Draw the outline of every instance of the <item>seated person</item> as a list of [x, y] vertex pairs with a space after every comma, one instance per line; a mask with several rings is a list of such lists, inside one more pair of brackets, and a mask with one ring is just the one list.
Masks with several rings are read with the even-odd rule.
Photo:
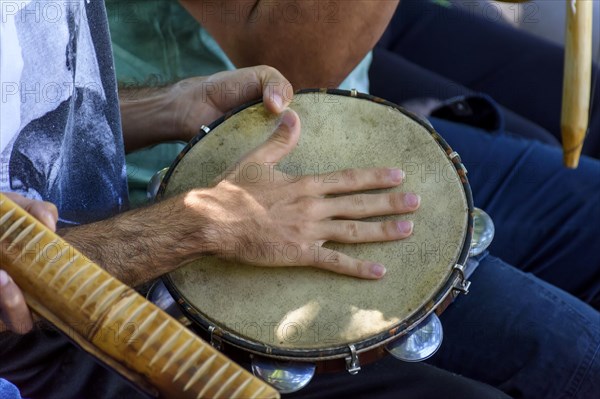
[[[205, 79], [196, 78], [134, 98], [130, 97], [122, 102], [124, 138], [119, 125], [117, 103], [102, 2], [80, 2], [79, 25], [74, 22], [75, 5], [70, 5], [61, 24], [15, 18], [3, 21], [2, 49], [8, 40], [21, 51], [0, 53], [3, 58], [2, 82], [8, 74], [24, 82], [71, 78], [77, 88], [59, 102], [36, 108], [31, 97], [13, 94], [9, 105], [28, 103], [9, 119], [11, 130], [3, 130], [1, 189], [57, 202], [62, 224], [92, 223], [60, 230], [61, 235], [131, 286], [141, 284], [199, 255], [199, 242], [238, 239], [240, 234], [256, 234], [219, 218], [230, 212], [258, 227], [271, 225], [247, 204], [237, 205], [245, 196], [235, 196], [231, 191], [255, 189], [257, 199], [265, 191], [277, 201], [288, 192], [269, 191], [269, 187], [235, 187], [232, 181], [220, 181], [214, 188], [194, 191], [150, 207], [106, 219], [109, 214], [124, 211], [127, 205], [122, 144], [134, 149], [173, 137], [182, 138], [189, 127], [204, 123], [203, 118], [218, 114], [222, 106], [228, 109], [235, 104], [219, 102], [218, 93], [211, 103], [192, 101], [199, 96]], [[461, 362], [468, 372], [479, 371], [481, 380], [487, 379], [514, 395], [524, 392], [530, 397], [555, 397], [566, 393], [583, 398], [597, 394], [598, 359], [587, 356], [598, 348], [598, 334], [593, 327], [597, 312], [572, 296], [532, 276], [525, 275], [491, 255], [483, 258], [473, 282], [482, 288], [457, 302], [446, 314], [450, 343], [468, 333], [481, 336], [474, 348], [465, 349], [465, 345], [448, 345], [450, 368]], [[108, 371], [104, 371], [52, 332], [37, 330], [23, 337], [2, 334], [0, 374], [20, 387], [29, 397], [117, 397], [130, 394]], [[386, 374], [374, 367], [350, 385], [348, 375], [339, 375], [338, 385], [325, 376], [312, 387], [321, 387], [320, 395], [335, 395], [335, 390], [363, 385], [361, 393], [389, 396], [391, 389], [407, 392], [404, 369], [423, 370], [428, 366], [399, 364], [396, 368], [384, 367]], [[250, 155], [265, 161], [289, 153], [300, 133], [300, 122], [293, 112], [287, 111], [273, 137]], [[593, 176], [597, 162], [587, 159], [580, 170], [565, 176], [544, 169], [531, 176], [546, 183], [549, 171], [572, 202], [597, 192], [597, 185], [590, 185], [581, 193], [572, 188]], [[549, 215], [550, 222], [559, 223], [556, 212], [568, 211], [575, 226], [594, 217], [594, 208], [585, 205], [573, 212], [564, 198], [537, 186], [549, 207], [538, 211]], [[272, 68], [254, 68], [207, 78], [220, 83], [252, 83], [279, 82], [279, 87], [290, 87]], [[358, 263], [346, 269], [367, 277], [382, 277], [368, 261]], [[507, 363], [498, 361], [501, 342], [509, 342], [515, 352], [506, 357]], [[581, 230], [576, 244], [598, 236], [593, 228]], [[282, 112], [285, 106], [266, 95], [265, 101], [272, 112]], [[544, 149], [528, 148], [534, 161], [549, 154]], [[436, 388], [438, 397], [452, 387], [419, 385], [416, 390]], [[510, 157], [519, 155], [520, 148], [508, 139]], [[398, 184], [397, 171], [379, 172]], [[298, 237], [298, 241], [327, 241], [327, 237]], [[367, 170], [358, 181], [378, 182]], [[467, 138], [488, 137], [465, 128]], [[502, 183], [517, 184], [513, 176], [502, 176]], [[36, 72], [41, 58], [47, 67], [42, 75]], [[548, 329], [546, 324], [552, 316], [561, 321]], [[8, 55], [17, 57], [19, 62], [8, 64]], [[491, 344], [489, 354], [481, 346], [487, 342]], [[280, 91], [279, 98], [289, 98], [291, 94]], [[581, 256], [598, 256], [590, 249]], [[359, 183], [352, 189], [367, 189]], [[295, 210], [281, 216], [296, 216]], [[498, 142], [483, 142], [490, 147]], [[89, 79], [78, 80], [82, 73]], [[393, 184], [386, 180], [380, 187]], [[573, 348], [575, 338], [580, 345]], [[514, 158], [505, 162], [514, 165]]]
[[[492, 132], [502, 128], [507, 133], [558, 146], [560, 142], [560, 111], [562, 95], [563, 50], [557, 46], [501, 23], [481, 18], [473, 13], [447, 5], [443, 8], [438, 2], [406, 0], [401, 3], [373, 54], [368, 53], [342, 83], [338, 75], [352, 69], [352, 62], [367, 52], [362, 42], [352, 47], [339, 46], [337, 41], [320, 41], [321, 51], [310, 50], [312, 64], [302, 68], [294, 67], [295, 54], [302, 52], [301, 34], [293, 33], [294, 45], [278, 48], [278, 40], [261, 41], [259, 24], [273, 16], [294, 15], [294, 30], [305, 26], [314, 36], [321, 25], [329, 28], [334, 25], [352, 42], [363, 33], [352, 28], [357, 24], [345, 23], [343, 29], [339, 29], [340, 21], [352, 21], [334, 6], [321, 6], [319, 20], [311, 17], [315, 12], [312, 8], [299, 14], [283, 4], [270, 8], [268, 3], [260, 3], [252, 18], [254, 29], [246, 32], [235, 27], [233, 16], [240, 17], [244, 3], [233, 3], [223, 8], [217, 7], [215, 2], [191, 2], [190, 9], [198, 8], [198, 18], [221, 42], [238, 67], [264, 63], [282, 69], [297, 87], [337, 86], [347, 89], [353, 88], [376, 95], [406, 106], [414, 112], [427, 114], [446, 100], [483, 93], [491, 95], [498, 103], [479, 98], [469, 100], [478, 113], [486, 116], [461, 115], [462, 120]], [[212, 73], [219, 70], [232, 69], [234, 65], [204, 28], [198, 26], [175, 0], [154, 2], [108, 2], [119, 81], [125, 84], [144, 82], [149, 77], [168, 82], [179, 78]], [[129, 155], [130, 181], [135, 203], [145, 201], [145, 187], [152, 174], [168, 165], [183, 145], [157, 148], [148, 156], [143, 153]], [[595, 157], [600, 157], [600, 140], [595, 132], [600, 128], [598, 90], [594, 89], [589, 133], [582, 153]], [[251, 52], [240, 52], [230, 37], [252, 38]], [[372, 31], [376, 34], [387, 19], [382, 11], [383, 18], [373, 20]], [[444, 38], [459, 36], [452, 46], [445, 46]], [[414, 99], [436, 99], [419, 105]], [[461, 60], [460, 75], [454, 66], [456, 60]], [[504, 60], [511, 60], [511, 67], [502, 67]], [[538, 70], [537, 65], [552, 66]], [[342, 55], [337, 48], [347, 49]], [[341, 58], [347, 63], [338, 65]], [[539, 61], [531, 61], [534, 55]], [[429, 34], [412, 33], [422, 31]]]
[[[482, 129], [431, 117], [432, 123], [461, 155], [469, 170], [476, 203], [490, 213], [496, 222], [497, 236], [491, 248], [492, 253], [508, 260], [518, 268], [531, 273], [567, 291], [596, 308], [600, 308], [600, 282], [596, 268], [589, 269], [589, 265], [599, 263], [594, 255], [583, 249], [590, 246], [596, 235], [593, 228], [570, 212], [568, 221], [565, 213], [557, 210], [560, 206], [549, 198], [564, 199], [546, 181], [553, 179], [570, 183], [568, 189], [576, 214], [598, 215], [592, 201], [600, 195], [599, 185], [585, 183], [598, 180], [600, 171], [597, 161], [586, 158], [577, 172], [562, 169], [560, 150], [511, 137], [509, 127], [516, 129], [530, 124], [515, 123], [518, 119], [504, 112], [505, 130], [499, 122], [494, 135], [486, 134]], [[500, 331], [514, 338], [481, 337], [479, 328], [468, 330], [452, 329], [445, 342], [449, 343], [430, 361], [434, 364], [504, 388], [508, 393], [526, 392], [529, 397], [543, 396], [541, 387], [548, 387], [548, 382], [543, 373], [533, 377], [523, 377], [526, 373], [521, 367], [503, 368], [500, 359], [517, 364], [532, 364], [530, 358], [503, 346], [499, 342], [514, 342], [525, 337], [545, 333], [522, 326], [514, 319], [495, 320], [497, 328], [479, 319], [467, 319], [469, 314], [484, 317], [483, 304], [479, 313], [466, 298], [462, 298], [441, 318], [447, 323], [487, 326], [491, 331]], [[251, 15], [239, 14], [239, 20], [226, 21], [225, 5], [220, 8], [212, 1], [212, 12], [202, 14], [201, 2], [182, 2], [217, 40], [238, 66], [247, 62], [270, 63], [284, 70], [304, 53], [298, 33], [285, 40], [275, 40], [287, 26], [268, 23]], [[312, 73], [310, 80], [302, 80], [307, 74], [295, 74], [292, 67], [292, 82], [338, 82], [329, 69], [303, 68]], [[404, 92], [397, 82], [412, 82], [410, 73], [404, 74], [392, 70], [378, 75], [383, 87], [386, 79], [393, 83], [386, 87], [398, 96]], [[492, 275], [484, 276], [483, 267], [474, 274], [493, 303], [506, 296], [495, 292], [499, 285], [482, 283]], [[466, 366], [460, 356], [469, 350], [487, 354], [484, 368], [481, 363], [473, 362]], [[245, 44], [252, 43], [252, 51], [236, 52], [236, 39]], [[319, 41], [309, 41], [307, 53], [327, 42], [325, 34]], [[401, 17], [404, 7], [418, 7], [415, 3], [402, 1], [394, 19]], [[255, 9], [262, 7], [262, 15], [269, 15], [269, 5], [258, 2]], [[539, 352], [549, 356], [557, 350], [555, 346]], [[317, 28], [298, 23], [313, 35]], [[144, 37], [129, 36], [129, 40], [145, 42]], [[399, 27], [391, 25], [384, 38]], [[411, 97], [429, 97], [425, 91], [420, 96], [418, 91]], [[545, 325], [540, 321], [531, 321], [524, 324]], [[497, 375], [505, 375], [505, 381], [499, 383]], [[495, 303], [484, 307], [490, 309], [500, 307]], [[162, 20], [169, 21], [169, 15], [161, 15]], [[489, 270], [498, 271], [503, 268], [492, 266]], [[324, 58], [328, 51], [317, 51]], [[113, 37], [118, 43], [121, 36], [117, 34]], [[562, 63], [562, 58], [554, 56], [555, 61]], [[245, 24], [252, 22], [251, 29], [246, 29]], [[465, 90], [450, 95], [470, 93]], [[519, 285], [507, 282], [506, 287]], [[116, 30], [128, 27], [117, 25]], [[509, 331], [501, 326], [512, 326]], [[546, 362], [540, 359], [536, 365]], [[521, 322], [528, 318], [521, 316]], [[545, 396], [553, 397], [546, 391]]]
[[[189, 80], [154, 90], [131, 93], [123, 105], [123, 120], [119, 115], [104, 3], [82, 1], [64, 3], [59, 20], [37, 19], [35, 11], [43, 2], [19, 3], [17, 9], [8, 9], [1, 20], [0, 53], [0, 80], [4, 83], [17, 83], [24, 88], [33, 83], [72, 82], [73, 90], [61, 91], [52, 101], [37, 103], [35, 97], [19, 90], [7, 93], [1, 110], [0, 191], [25, 194], [28, 198], [55, 202], [58, 208], [59, 234], [116, 277], [135, 287], [175, 268], [180, 264], [202, 255], [206, 242], [233, 242], [246, 236], [264, 235], [265, 231], [249, 231], [227, 218], [237, 213], [236, 219], [248, 218], [248, 225], [275, 231], [285, 224], [285, 219], [303, 213], [292, 209], [280, 215], [267, 215], [276, 225], [252, 211], [257, 206], [271, 207], [273, 201], [293, 207], [296, 199], [314, 195], [314, 187], [301, 193], [297, 184], [249, 184], [242, 178], [223, 179], [207, 190], [194, 190], [147, 208], [128, 212], [123, 148], [133, 149], [172, 138], [184, 139], [189, 128], [221, 114], [241, 102], [262, 97], [271, 112], [282, 113], [281, 123], [269, 140], [248, 155], [250, 161], [268, 162], [282, 157], [292, 150], [300, 135], [300, 122], [293, 111], [283, 111], [292, 95], [284, 90], [291, 85], [276, 71], [267, 67], [258, 67]], [[20, 388], [26, 398], [143, 398], [113, 372], [100, 366], [56, 331], [42, 323], [23, 335], [33, 324], [19, 289], [4, 272], [0, 289], [1, 320], [8, 325], [0, 324], [0, 375]], [[363, 376], [374, 379], [368, 390], [361, 388], [365, 397], [388, 397], [387, 388], [393, 384], [408, 397], [436, 398], [448, 390], [464, 398], [506, 398], [503, 394], [488, 386], [424, 365], [402, 365], [384, 370], [366, 367]], [[402, 173], [393, 167], [388, 169], [354, 171], [355, 180], [341, 179], [329, 188], [348, 183], [348, 191], [399, 185]], [[325, 266], [366, 278], [382, 278], [381, 268], [366, 261], [353, 260], [340, 254], [339, 261]], [[246, 91], [230, 102], [218, 92], [210, 95], [202, 90], [206, 82], [236, 86], [242, 84], [258, 88], [254, 93]], [[276, 95], [283, 99], [281, 103], [261, 92], [265, 83], [278, 83]], [[401, 198], [382, 197], [378, 203], [395, 203], [402, 207]], [[327, 236], [297, 237], [299, 243], [305, 240], [327, 241]], [[324, 219], [313, 220], [324, 227], [333, 222], [325, 212]], [[398, 239], [405, 234], [388, 229], [389, 239]], [[239, 191], [251, 192], [254, 200], [249, 202]], [[382, 209], [367, 204], [368, 212], [381, 213]], [[318, 262], [311, 257], [298, 263], [309, 265]], [[290, 237], [264, 237], [275, 242]], [[382, 213], [402, 213], [399, 208]], [[196, 100], [208, 97], [209, 102]], [[345, 394], [357, 394], [358, 389]]]
[[[494, 20], [482, 18], [470, 9], [457, 8], [448, 2], [425, 0], [402, 0], [373, 55], [368, 54], [346, 81], [341, 81], [372, 47], [367, 45], [372, 37], [379, 37], [396, 1], [385, 2], [391, 9], [383, 9], [375, 19], [362, 9], [356, 11], [370, 22], [367, 36], [359, 23], [353, 23], [351, 7], [340, 7], [332, 3], [322, 3], [317, 14], [313, 6], [300, 9], [282, 3], [277, 5], [258, 2], [251, 20], [250, 30], [235, 22], [243, 18], [244, 2], [225, 2], [223, 6], [211, 1], [183, 2], [203, 26], [198, 28], [175, 0], [156, 2], [108, 2], [118, 75], [121, 82], [142, 82], [150, 75], [158, 76], [167, 82], [179, 78], [212, 73], [219, 70], [262, 64], [275, 66], [285, 74], [297, 88], [314, 87], [340, 87], [368, 92], [369, 82], [365, 72], [370, 72], [370, 93], [400, 104], [416, 98], [431, 98], [442, 101], [458, 96], [486, 93], [499, 103], [504, 123], [510, 133], [556, 145], [560, 142], [560, 111], [562, 96], [563, 50], [558, 46]], [[600, 138], [594, 133], [600, 128], [599, 91], [594, 88], [589, 132], [582, 154], [600, 158]], [[310, 50], [310, 57], [303, 57], [302, 68], [295, 61], [304, 48], [317, 45], [315, 40], [302, 42], [302, 29], [310, 30], [309, 38], [321, 35], [331, 40], [317, 42], [320, 51]], [[289, 23], [279, 40], [273, 40], [262, 26], [276, 29]], [[353, 46], [340, 46], [340, 37], [346, 38]], [[340, 32], [332, 38], [331, 31]], [[283, 47], [277, 43], [292, 43]]]
[[[122, 92], [128, 88], [150, 84], [165, 84], [193, 76], [204, 76], [226, 70], [234, 70], [235, 66], [207, 31], [175, 0], [135, 0], [124, 2], [116, 0], [106, 0], [117, 76]], [[320, 87], [331, 86], [368, 92], [368, 71], [371, 60], [370, 54], [365, 55], [378, 39], [373, 37], [353, 52], [353, 59], [346, 61], [346, 56], [341, 54], [337, 59], [311, 59], [311, 68], [319, 71], [324, 60], [333, 64], [328, 70], [335, 71], [342, 67], [341, 75], [332, 83], [333, 76], [325, 75], [310, 83], [301, 81], [291, 83], [296, 87]], [[186, 144], [182, 142], [158, 145], [149, 150], [127, 154], [128, 176], [131, 200], [135, 206], [147, 202], [146, 191], [147, 185], [154, 173], [169, 165]], [[392, 16], [391, 12], [397, 3], [393, 1], [386, 6], [390, 10], [387, 15], [374, 8], [371, 12], [376, 15], [382, 32]], [[204, 10], [212, 16], [219, 12], [210, 1]], [[305, 68], [295, 68], [286, 72], [293, 76]], [[343, 47], [336, 44], [328, 47], [328, 53]], [[356, 29], [353, 33], [356, 39], [363, 35]], [[243, 6], [232, 4], [233, 12]], [[345, 26], [353, 27], [349, 19]], [[269, 64], [267, 59], [260, 64]], [[344, 65], [340, 66], [340, 60], [344, 60]], [[265, 16], [270, 11], [264, 10]], [[306, 59], [301, 64], [306, 65]]]

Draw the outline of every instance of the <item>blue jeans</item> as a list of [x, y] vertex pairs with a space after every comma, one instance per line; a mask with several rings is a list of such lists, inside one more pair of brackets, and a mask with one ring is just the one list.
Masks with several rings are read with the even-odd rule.
[[590, 398], [600, 396], [600, 292], [600, 257], [597, 248], [600, 243], [600, 161], [583, 157], [578, 170], [568, 170], [563, 167], [560, 149], [528, 140], [516, 138], [500, 132], [490, 133], [471, 127], [432, 118], [433, 126], [461, 156], [468, 170], [476, 204], [491, 214], [496, 226], [496, 237], [490, 249], [493, 254], [507, 260], [512, 266], [493, 256], [483, 259], [471, 279], [473, 283], [471, 293], [458, 299], [441, 317], [445, 327], [445, 340], [439, 352], [429, 361], [434, 365], [495, 386], [514, 397], [533, 398]]
[[[479, 93], [488, 94], [504, 107], [507, 127], [512, 133], [546, 142], [560, 142], [560, 122], [563, 82], [564, 52], [561, 47], [500, 22], [481, 17], [472, 12], [456, 7], [445, 7], [431, 0], [402, 0], [393, 18], [376, 48], [370, 72], [370, 91], [376, 95], [396, 103], [420, 97], [431, 97], [443, 100], [460, 95]], [[583, 154], [600, 159], [600, 78], [593, 82], [593, 95], [590, 131], [584, 143]], [[543, 15], [523, 14], [523, 18], [543, 18]], [[461, 1], [468, 8], [472, 8], [475, 2]], [[600, 69], [597, 63], [594, 67], [594, 73], [599, 73]]]
[[[600, 396], [600, 316], [598, 312], [600, 285], [600, 256], [597, 251], [600, 234], [600, 161], [584, 157], [576, 172], [562, 168], [560, 150], [531, 141], [514, 138], [500, 132], [488, 133], [467, 126], [440, 120], [432, 120], [435, 127], [461, 155], [468, 169], [476, 204], [486, 210], [495, 219], [497, 234], [490, 251], [515, 265], [511, 266], [492, 256], [485, 257], [471, 278], [473, 283], [470, 294], [459, 298], [442, 316], [446, 336], [441, 349], [430, 361], [433, 365], [497, 387], [515, 398], [591, 398]], [[22, 387], [24, 396], [50, 398], [84, 397], [140, 397], [112, 374], [97, 365], [86, 355], [55, 334], [40, 331], [21, 338], [14, 337], [0, 345], [0, 374]], [[406, 365], [388, 358], [353, 377], [346, 374], [320, 377], [295, 397], [311, 397], [362, 396], [431, 398], [502, 397], [500, 393], [475, 382], [423, 365]]]
[[[504, 106], [499, 108], [508, 132], [498, 131], [490, 133], [468, 126], [432, 118], [433, 126], [461, 156], [468, 170], [476, 205], [487, 211], [495, 221], [496, 236], [490, 250], [493, 255], [486, 258], [472, 277], [472, 290], [468, 296], [459, 298], [441, 317], [445, 327], [445, 342], [430, 363], [498, 387], [514, 397], [539, 398], [600, 397], [600, 255], [597, 248], [600, 243], [600, 162], [584, 156], [577, 171], [563, 168], [560, 149], [539, 143], [557, 143], [562, 87], [563, 51], [556, 46], [508, 27], [475, 17], [455, 8], [444, 8], [429, 1], [403, 0], [375, 52], [370, 74], [372, 93], [395, 102], [422, 97], [448, 98], [463, 94], [487, 93]], [[583, 152], [598, 158], [600, 153], [600, 117], [597, 100]], [[510, 134], [536, 139], [531, 141], [516, 138]]]
[[596, 398], [600, 392], [600, 315], [597, 311], [565, 292], [530, 274], [524, 273], [494, 257], [489, 256], [482, 261], [471, 278], [471, 292], [466, 296], [458, 298], [441, 317], [444, 327], [444, 341], [440, 350], [429, 362], [436, 366], [494, 386], [515, 398]]
[[[563, 168], [560, 149], [506, 134], [502, 131], [488, 132], [469, 126], [432, 118], [431, 122], [437, 130], [461, 156], [468, 170], [476, 205], [486, 210], [496, 222], [496, 237], [490, 249], [493, 254], [482, 258], [479, 267], [471, 277], [471, 292], [466, 296], [460, 297], [441, 315], [445, 337], [440, 351], [428, 361], [432, 365], [493, 386], [516, 398], [536, 399], [600, 397], [600, 314], [597, 309], [600, 304], [600, 256], [596, 249], [600, 241], [600, 161], [585, 157], [576, 171]], [[343, 387], [357, 385], [351, 390], [360, 396], [363, 391], [374, 393], [383, 385], [388, 395], [401, 396], [409, 387], [388, 382], [406, 376], [412, 369], [386, 358], [375, 369], [369, 368], [352, 378], [344, 375], [321, 377], [294, 397], [342, 397]], [[444, 391], [442, 380], [437, 376], [439, 397], [462, 397], [446, 384], [448, 391]], [[511, 261], [512, 266], [496, 256]]]
[[600, 257], [597, 248], [600, 243], [600, 161], [583, 156], [577, 170], [563, 168], [561, 149], [508, 135], [503, 132], [487, 133], [475, 128], [437, 119], [431, 119], [435, 128], [461, 156], [468, 170], [468, 175], [474, 197], [475, 205], [487, 211], [495, 221], [496, 233], [490, 252], [522, 270], [531, 273], [579, 298], [600, 310]]

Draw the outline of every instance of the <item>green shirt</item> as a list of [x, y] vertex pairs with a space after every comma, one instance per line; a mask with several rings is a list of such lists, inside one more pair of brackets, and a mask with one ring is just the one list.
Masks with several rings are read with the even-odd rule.
[[[236, 68], [216, 42], [176, 0], [106, 0], [118, 82], [127, 83], [161, 82], [166, 83], [193, 76], [203, 76], [226, 70], [232, 70]], [[368, 72], [372, 57], [370, 52], [339, 87], [347, 89], [353, 88], [363, 92], [368, 92]]]
[[[235, 67], [216, 42], [176, 0], [106, 0], [116, 73], [119, 83], [146, 85], [164, 84], [193, 76], [204, 76], [227, 70], [234, 70]], [[146, 202], [146, 188], [149, 181], [156, 172], [170, 165], [175, 158], [184, 147], [183, 143], [163, 144], [127, 155], [127, 170], [131, 205], [136, 206]], [[370, 52], [339, 87], [345, 89], [355, 89], [365, 93], [369, 91], [368, 72], [372, 57]]]

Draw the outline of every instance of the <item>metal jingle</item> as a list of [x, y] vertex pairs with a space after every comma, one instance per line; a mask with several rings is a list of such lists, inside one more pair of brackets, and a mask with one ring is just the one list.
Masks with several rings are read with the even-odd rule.
[[252, 370], [253, 374], [271, 385], [283, 394], [293, 393], [305, 387], [312, 379], [315, 373], [316, 365], [312, 363], [273, 360], [257, 356], [252, 356]]
[[395, 341], [386, 346], [386, 350], [393, 356], [403, 361], [410, 362], [417, 362], [425, 360], [435, 354], [442, 344], [443, 336], [443, 330], [440, 319], [433, 313], [418, 326], [414, 330], [409, 332]]
[[150, 200], [154, 200], [159, 190], [161, 184], [169, 168], [168, 167], [162, 169], [154, 174], [148, 184], [147, 189], [147, 198]]
[[473, 232], [469, 254], [471, 256], [478, 256], [486, 250], [492, 242], [495, 232], [494, 224], [490, 216], [482, 210], [478, 208], [474, 208], [473, 215]]

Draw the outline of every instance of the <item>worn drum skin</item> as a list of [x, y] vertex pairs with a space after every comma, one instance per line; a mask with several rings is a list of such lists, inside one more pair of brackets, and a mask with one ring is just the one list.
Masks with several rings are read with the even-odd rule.
[[[348, 168], [399, 167], [406, 172], [405, 182], [393, 190], [418, 193], [422, 198], [420, 210], [412, 214], [370, 219], [375, 220], [398, 218], [414, 221], [414, 234], [408, 239], [390, 243], [350, 244], [325, 243], [326, 247], [339, 250], [353, 257], [379, 262], [386, 266], [388, 274], [380, 281], [364, 280], [306, 267], [264, 268], [223, 261], [214, 257], [208, 257], [192, 262], [169, 274], [165, 279], [167, 287], [189, 317], [219, 340], [248, 352], [281, 359], [317, 362], [330, 359], [342, 359], [350, 355], [349, 345], [353, 345], [360, 356], [405, 333], [452, 296], [464, 281], [459, 265], [464, 265], [468, 254], [472, 224], [472, 201], [465, 170], [458, 157], [430, 126], [393, 104], [367, 95], [337, 90], [312, 90], [298, 93], [290, 107], [299, 114], [302, 125], [302, 134], [297, 148], [276, 167], [290, 175], [314, 175], [326, 173]], [[260, 102], [236, 110], [217, 121], [192, 141], [170, 169], [161, 186], [159, 196], [172, 196], [194, 188], [211, 186], [217, 176], [251, 150], [266, 140], [278, 124], [278, 117], [267, 112]], [[285, 248], [289, 257], [294, 257], [296, 248]]]

